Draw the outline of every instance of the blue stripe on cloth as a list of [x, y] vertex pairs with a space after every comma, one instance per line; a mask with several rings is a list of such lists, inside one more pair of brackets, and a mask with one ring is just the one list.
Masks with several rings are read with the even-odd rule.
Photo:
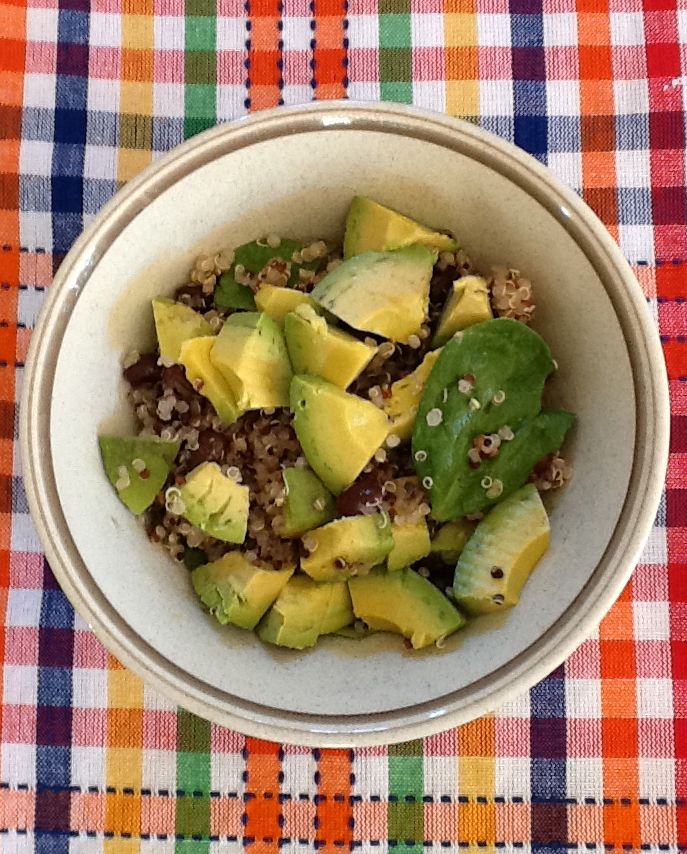
[[53, 249], [56, 254], [67, 252], [83, 227], [83, 176], [85, 147], [87, 135], [87, 84], [89, 69], [89, 14], [77, 0], [60, 0], [58, 22], [58, 42], [56, 62], [56, 94], [53, 137], [54, 143], [52, 165], [52, 205]]
[[543, 162], [547, 161], [548, 139], [548, 128], [546, 115], [545, 56], [543, 37], [543, 13], [542, 0], [510, 0], [511, 22], [513, 91], [514, 101], [514, 142]]
[[537, 854], [547, 854], [560, 851], [560, 843], [568, 839], [566, 797], [566, 725], [565, 682], [563, 668], [559, 668], [548, 678], [531, 689], [530, 696], [531, 717], [530, 722], [531, 788], [532, 811], [531, 816], [531, 848]]
[[38, 651], [38, 689], [36, 717], [36, 795], [35, 818], [35, 854], [68, 854], [70, 841], [70, 804], [72, 717], [72, 673], [74, 645], [74, 612], [58, 585], [46, 561], [44, 560]]

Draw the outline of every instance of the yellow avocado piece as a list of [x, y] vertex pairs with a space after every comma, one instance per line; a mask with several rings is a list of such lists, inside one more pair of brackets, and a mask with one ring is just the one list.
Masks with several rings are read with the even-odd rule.
[[213, 405], [219, 417], [225, 424], [230, 425], [236, 421], [243, 411], [238, 405], [233, 391], [220, 372], [215, 368], [210, 359], [210, 354], [216, 340], [214, 336], [188, 339], [182, 343], [178, 361], [184, 366], [188, 380], [192, 383], [199, 380], [203, 383], [198, 392], [208, 398]]
[[391, 528], [393, 536], [393, 548], [387, 557], [387, 569], [392, 571], [406, 567], [425, 557], [430, 553], [431, 545], [429, 533], [426, 521], [424, 519], [416, 524], [392, 525]]
[[308, 463], [329, 490], [336, 496], [353, 483], [387, 436], [389, 422], [384, 412], [369, 401], [348, 393], [339, 387], [317, 376], [307, 374], [295, 376], [291, 384], [290, 399], [291, 411], [294, 415], [294, 428]]
[[181, 513], [187, 520], [210, 536], [227, 542], [242, 543], [246, 535], [249, 506], [249, 490], [247, 486], [241, 485], [223, 475], [219, 466], [215, 463], [202, 463], [186, 476], [186, 481], [179, 489], [182, 504]]
[[322, 312], [321, 308], [306, 294], [300, 291], [289, 288], [270, 285], [262, 285], [255, 296], [255, 302], [258, 310], [267, 313], [283, 330], [284, 326], [284, 320], [287, 314], [294, 311], [300, 306], [307, 305], [317, 312]]
[[366, 251], [374, 250], [383, 251], [392, 250], [415, 244], [442, 251], [456, 251], [459, 247], [459, 242], [448, 235], [432, 230], [401, 214], [366, 197], [356, 196], [352, 201], [347, 217], [344, 244], [344, 258], [346, 259]]
[[277, 571], [253, 565], [241, 552], [235, 551], [227, 554], [216, 561], [199, 567], [192, 572], [192, 583], [197, 594], [221, 624], [231, 623], [244, 629], [253, 629], [263, 615], [273, 603], [293, 573], [294, 567], [290, 566]]
[[301, 649], [314, 646], [319, 636], [335, 632], [353, 622], [354, 618], [349, 590], [345, 581], [329, 584], [318, 584], [307, 576], [299, 575], [292, 577], [280, 593], [273, 605], [258, 625], [257, 630], [258, 636], [266, 642], [295, 649]]
[[359, 572], [365, 571], [382, 562], [392, 549], [394, 544], [389, 517], [385, 514], [374, 513], [366, 516], [362, 515], [337, 519], [319, 528], [309, 531], [303, 538], [304, 545], [308, 550], [311, 543], [314, 547], [308, 557], [301, 559], [301, 569], [316, 581], [334, 581], [347, 578]]
[[407, 567], [393, 572], [378, 568], [373, 569], [368, 575], [352, 578], [348, 580], [355, 616], [365, 622], [370, 629], [398, 633], [411, 640], [413, 648], [417, 649], [425, 647], [454, 632], [465, 623], [465, 619], [446, 597], [433, 584]]
[[397, 435], [402, 442], [410, 440], [417, 411], [425, 384], [440, 353], [440, 350], [433, 350], [426, 355], [422, 362], [411, 374], [391, 385], [391, 396], [384, 402], [383, 411], [390, 420], [389, 434]]
[[315, 374], [338, 386], [345, 388], [354, 380], [371, 360], [377, 351], [377, 347], [360, 341], [344, 331], [329, 326], [326, 320], [318, 315], [311, 306], [303, 305], [285, 317], [285, 336], [294, 374]]
[[476, 324], [493, 318], [486, 280], [478, 276], [467, 276], [453, 281], [452, 289], [442, 312], [433, 342], [433, 346], [437, 347], [442, 345], [457, 332]]
[[323, 277], [311, 293], [311, 297], [325, 309], [354, 328], [382, 336], [391, 340], [407, 343], [411, 335], [417, 334], [428, 310], [429, 286], [436, 255], [422, 246], [409, 246], [390, 252], [366, 252], [348, 259]]
[[446, 564], [454, 564], [474, 531], [477, 523], [466, 519], [460, 519], [443, 524], [432, 539], [431, 544], [431, 552], [439, 555]]
[[289, 388], [292, 372], [283, 334], [276, 322], [264, 312], [239, 312], [230, 316], [225, 322], [210, 353], [210, 360], [232, 389], [240, 406], [245, 409], [275, 408], [289, 405]]
[[214, 334], [212, 327], [201, 315], [189, 307], [169, 299], [157, 298], [152, 301], [153, 312], [157, 337], [161, 356], [178, 362], [183, 341], [200, 336], [210, 336]]
[[455, 602], [471, 614], [483, 614], [511, 607], [519, 601], [521, 591], [531, 572], [548, 547], [550, 534], [549, 520], [536, 487], [532, 484], [527, 484], [495, 507], [479, 524], [464, 548], [456, 565], [453, 590]]

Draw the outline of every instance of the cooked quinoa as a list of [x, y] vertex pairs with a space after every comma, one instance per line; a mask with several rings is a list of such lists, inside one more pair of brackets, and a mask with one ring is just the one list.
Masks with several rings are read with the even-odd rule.
[[[149, 538], [164, 547], [175, 561], [183, 562], [186, 549], [201, 549], [211, 562], [232, 550], [242, 551], [253, 563], [279, 569], [307, 555], [307, 540], [280, 537], [284, 522], [284, 467], [308, 465], [293, 428], [293, 417], [288, 409], [247, 411], [230, 427], [221, 421], [211, 403], [187, 379], [183, 367], [160, 358], [157, 352], [129, 354], [124, 363], [124, 376], [130, 386], [129, 396], [138, 420], [138, 435], [178, 441], [181, 447], [165, 486], [142, 518]], [[391, 434], [353, 485], [337, 498], [337, 509], [342, 516], [386, 511], [394, 525], [413, 524], [427, 518], [431, 532], [437, 527], [429, 518], [430, 507], [426, 490], [432, 486], [415, 475], [410, 447]], [[377, 354], [347, 390], [382, 407], [391, 394], [391, 386], [417, 368], [428, 353], [445, 302], [454, 280], [476, 272], [464, 250], [440, 253], [431, 281], [428, 316], [417, 334], [405, 345], [377, 339], [342, 324], [349, 334], [379, 346]], [[181, 486], [190, 471], [206, 461], [218, 463], [223, 474], [249, 487], [248, 531], [244, 544], [234, 545], [208, 536], [177, 513], [168, 498], [170, 488]], [[235, 266], [235, 280], [257, 292], [262, 284], [285, 287], [294, 264], [323, 258], [319, 273], [301, 267], [297, 282], [289, 286], [308, 294], [326, 273], [341, 263], [341, 250], [328, 248], [324, 241], [317, 241], [286, 259], [277, 254], [257, 274]], [[198, 257], [187, 283], [176, 291], [173, 299], [201, 313], [215, 331], [232, 311], [216, 307], [213, 297], [220, 275], [233, 264], [233, 252]], [[535, 311], [531, 283], [512, 268], [494, 267], [487, 281], [494, 315], [530, 323]], [[559, 455], [550, 455], [536, 465], [530, 478], [542, 493], [565, 486], [573, 473], [569, 464]], [[506, 427], [499, 434], [476, 436], [469, 454], [470, 466], [477, 469], [482, 461], [498, 453], [499, 445], [513, 437]], [[419, 561], [418, 571], [444, 591], [452, 570], [435, 557]], [[459, 382], [459, 390], [469, 395], [474, 378], [466, 377]], [[279, 247], [279, 236], [267, 235], [265, 245]], [[486, 486], [496, 496], [501, 485], [499, 480]], [[439, 409], [430, 411], [427, 420], [442, 416]]]

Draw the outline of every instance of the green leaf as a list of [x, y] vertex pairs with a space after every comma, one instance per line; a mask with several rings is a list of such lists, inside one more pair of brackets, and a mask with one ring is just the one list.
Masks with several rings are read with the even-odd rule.
[[217, 307], [230, 309], [252, 311], [256, 311], [256, 305], [253, 292], [248, 286], [242, 285], [236, 282], [234, 277], [233, 268], [222, 274], [214, 295], [214, 301]]
[[268, 262], [275, 258], [279, 258], [286, 262], [291, 262], [293, 253], [302, 249], [302, 244], [289, 239], [282, 239], [278, 247], [271, 247], [267, 245], [265, 240], [251, 242], [239, 247], [235, 250], [235, 256], [234, 263], [241, 265], [248, 271], [252, 273], [259, 273]]
[[305, 269], [317, 272], [326, 264], [327, 260], [326, 256], [307, 262], [294, 263], [291, 258], [295, 252], [300, 252], [303, 248], [301, 243], [284, 238], [276, 248], [267, 245], [266, 240], [254, 241], [239, 247], [235, 250], [234, 264], [229, 271], [232, 275], [237, 264], [242, 265], [249, 273], [259, 273], [273, 258], [279, 258], [283, 261], [291, 264], [291, 270], [287, 285], [292, 286], [299, 281], [299, 269]]
[[[419, 477], [429, 486], [432, 517], [439, 521], [455, 519], [485, 508], [510, 495], [524, 483], [537, 460], [559, 448], [575, 417], [565, 412], [540, 412], [544, 382], [554, 366], [549, 349], [543, 339], [525, 325], [511, 319], [501, 318], [472, 326], [452, 338], [444, 347], [425, 386], [414, 427], [412, 448], [414, 464]], [[498, 456], [483, 461], [477, 469], [470, 468], [468, 454], [476, 435], [495, 433], [505, 425], [511, 428], [515, 438], [501, 443]], [[503, 492], [490, 498], [482, 484], [485, 477], [502, 481]], [[458, 382], [466, 377], [475, 379], [472, 389], [467, 393], [458, 389]], [[441, 412], [441, 422], [433, 427], [426, 418], [432, 409]], [[500, 404], [494, 403], [494, 397], [499, 391], [506, 396]], [[419, 451], [426, 452], [426, 458], [416, 459]], [[439, 413], [433, 412], [429, 419], [431, 423]]]
[[184, 562], [188, 570], [192, 571], [208, 563], [208, 557], [205, 551], [199, 548], [187, 547], [184, 549], [183, 558]]

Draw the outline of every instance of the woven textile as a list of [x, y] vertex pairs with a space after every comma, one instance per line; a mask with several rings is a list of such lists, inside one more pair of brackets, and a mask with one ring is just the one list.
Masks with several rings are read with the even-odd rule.
[[[687, 849], [687, 218], [685, 179], [685, 108], [687, 104], [687, 0], [529, 0], [89, 0], [0, 0], [0, 661], [0, 849], [3, 853], [196, 852], [349, 850], [408, 852], [449, 849], [677, 851]], [[632, 264], [661, 330], [670, 377], [673, 418], [672, 452], [664, 502], [634, 578], [599, 630], [551, 677], [492, 716], [435, 737], [388, 748], [320, 751], [264, 743], [198, 720], [149, 690], [107, 653], [65, 600], [46, 564], [27, 512], [17, 450], [17, 407], [29, 335], [54, 272], [82, 228], [122, 184], [162, 153], [198, 131], [264, 107], [337, 97], [407, 102], [464, 117], [526, 148], [596, 209]]]

